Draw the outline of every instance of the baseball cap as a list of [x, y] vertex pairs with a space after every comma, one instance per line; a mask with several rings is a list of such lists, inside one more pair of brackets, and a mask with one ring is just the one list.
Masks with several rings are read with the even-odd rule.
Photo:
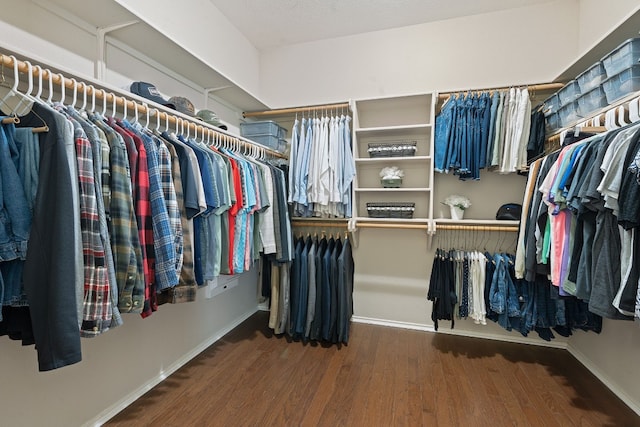
[[195, 108], [192, 102], [186, 98], [177, 96], [169, 98], [169, 102], [175, 106], [175, 110], [195, 118]]
[[213, 111], [204, 109], [206, 110], [201, 110], [197, 113], [197, 117], [206, 123], [217, 127], [224, 130], [228, 130], [227, 126], [222, 123], [218, 117]]
[[131, 84], [129, 89], [131, 93], [135, 94], [150, 100], [156, 103], [175, 109], [175, 105], [169, 101], [164, 99], [161, 94], [158, 90], [153, 84], [145, 82], [140, 81], [136, 81]]

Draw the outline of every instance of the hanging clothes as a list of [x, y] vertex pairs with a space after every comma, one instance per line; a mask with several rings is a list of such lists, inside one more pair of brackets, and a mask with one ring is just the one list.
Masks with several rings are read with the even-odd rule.
[[354, 267], [350, 239], [308, 237], [296, 239], [293, 260], [289, 263], [278, 263], [271, 257], [263, 256], [262, 262], [263, 268], [271, 270], [270, 302], [270, 314], [269, 326], [277, 334], [286, 333], [296, 340], [310, 341], [321, 341], [347, 344], [349, 339], [350, 322], [353, 312], [353, 281]]
[[[434, 143], [434, 171], [441, 173], [453, 173], [463, 180], [479, 180], [481, 169], [495, 170], [500, 173], [513, 173], [526, 168], [532, 123], [530, 98], [527, 88], [520, 89], [512, 88], [508, 91], [499, 91], [451, 95], [447, 100], [436, 117]], [[537, 132], [540, 121], [536, 118], [534, 124]]]
[[[138, 123], [58, 104], [50, 105], [31, 98], [32, 105], [18, 123], [8, 119], [0, 125], [0, 208], [11, 221], [1, 230], [0, 265], [0, 333], [37, 346], [39, 370], [51, 370], [81, 361], [80, 338], [97, 336], [123, 323], [122, 313], [137, 313], [147, 318], [163, 304], [195, 301], [197, 286], [214, 285], [217, 275], [241, 273], [253, 267], [261, 252], [278, 253], [282, 263], [292, 260], [292, 236], [287, 207], [285, 171], [272, 163], [223, 147], [213, 147], [185, 136], [149, 129]], [[45, 124], [49, 127], [45, 133], [35, 133]]]
[[355, 163], [351, 145], [350, 116], [338, 115], [331, 117], [321, 117], [296, 119], [293, 126], [289, 164], [288, 202], [294, 206], [294, 216], [303, 217], [316, 217], [349, 218], [352, 213], [351, 187], [355, 174]]
[[575, 304], [588, 306], [587, 315], [580, 314], [581, 322], [589, 323], [600, 316], [615, 319], [632, 319], [637, 313], [638, 277], [636, 268], [635, 213], [628, 216], [629, 208], [636, 205], [638, 182], [630, 167], [640, 148], [640, 126], [633, 124], [626, 127], [612, 130], [604, 134], [579, 138], [552, 155], [536, 161], [537, 179], [530, 172], [528, 188], [532, 187], [531, 180], [536, 181], [534, 194], [526, 193], [525, 198], [528, 204], [528, 212], [522, 214], [526, 221], [521, 228], [517, 256], [525, 265], [517, 269], [518, 276], [530, 278], [541, 268], [547, 265], [553, 286], [557, 288], [560, 297]]

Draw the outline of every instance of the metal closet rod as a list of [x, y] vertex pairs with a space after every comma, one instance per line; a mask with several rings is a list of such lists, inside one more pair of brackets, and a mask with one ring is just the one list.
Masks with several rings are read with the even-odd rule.
[[137, 110], [139, 114], [145, 115], [155, 109], [160, 120], [174, 126], [184, 126], [195, 133], [211, 133], [220, 135], [224, 139], [248, 147], [257, 147], [275, 157], [286, 158], [282, 154], [256, 143], [211, 127], [195, 122], [191, 119], [180, 117], [162, 110], [167, 108], [159, 105], [152, 108], [133, 100], [129, 100], [123, 95], [119, 96], [103, 89], [97, 89], [84, 82], [69, 78], [59, 73], [54, 73], [50, 70], [33, 65], [31, 67], [25, 62], [6, 54], [0, 53], [0, 66], [13, 68], [17, 62], [18, 71], [24, 74], [32, 73], [33, 77], [39, 77], [41, 72], [43, 80], [51, 78], [52, 83], [73, 90], [77, 94], [91, 96], [101, 100], [105, 99], [112, 107], [114, 100], [117, 107], [124, 108], [126, 103], [127, 112]]
[[444, 100], [449, 98], [453, 94], [470, 92], [474, 93], [478, 93], [492, 91], [499, 91], [508, 90], [513, 87], [526, 87], [530, 91], [537, 92], [552, 91], [561, 89], [565, 85], [562, 83], [540, 83], [542, 84], [519, 85], [514, 85], [507, 87], [499, 87], [478, 89], [458, 90], [460, 91], [443, 92], [439, 94], [439, 100]]
[[300, 112], [308, 112], [342, 108], [349, 108], [350, 104], [348, 102], [344, 103], [321, 105], [302, 107], [297, 107], [278, 109], [267, 110], [261, 111], [247, 112], [243, 112], [243, 118], [255, 118], [273, 116], [278, 116], [297, 113]]
[[501, 226], [483, 225], [485, 226], [477, 225], [456, 225], [440, 224], [436, 224], [436, 231], [441, 230], [451, 230], [474, 231], [485, 231], [508, 232], [519, 232], [519, 227], [515, 226]]

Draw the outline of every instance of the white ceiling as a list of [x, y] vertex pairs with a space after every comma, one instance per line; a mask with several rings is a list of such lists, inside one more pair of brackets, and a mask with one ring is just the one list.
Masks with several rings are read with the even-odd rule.
[[549, 0], [210, 0], [259, 50], [264, 49], [373, 31], [424, 23], [526, 6], [551, 1]]

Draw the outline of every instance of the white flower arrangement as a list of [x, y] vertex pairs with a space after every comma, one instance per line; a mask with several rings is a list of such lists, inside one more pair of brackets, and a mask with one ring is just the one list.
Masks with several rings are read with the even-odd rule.
[[396, 166], [391, 166], [393, 167], [386, 167], [381, 170], [379, 174], [379, 176], [383, 179], [399, 179], [404, 177], [404, 172]]
[[467, 197], [459, 195], [449, 195], [442, 203], [451, 207], [456, 207], [460, 209], [464, 210], [468, 209], [471, 205], [470, 201]]

